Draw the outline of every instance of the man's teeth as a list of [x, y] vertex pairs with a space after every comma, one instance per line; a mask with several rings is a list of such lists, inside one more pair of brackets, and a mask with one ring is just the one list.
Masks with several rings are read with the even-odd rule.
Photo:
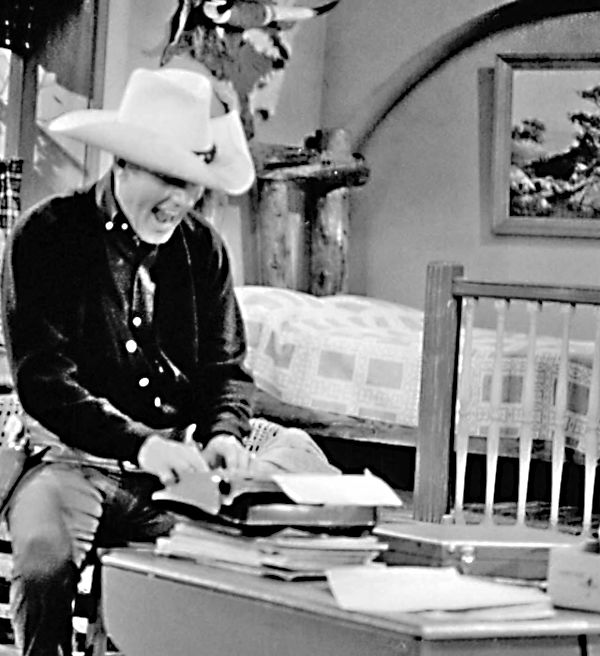
[[174, 218], [172, 214], [159, 210], [155, 210], [154, 215], [157, 221], [161, 223], [167, 223], [172, 222]]

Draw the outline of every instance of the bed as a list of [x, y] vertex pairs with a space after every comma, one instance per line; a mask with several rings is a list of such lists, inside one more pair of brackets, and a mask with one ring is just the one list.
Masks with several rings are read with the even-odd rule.
[[[590, 454], [590, 430], [595, 430], [593, 442], [597, 451], [597, 410], [589, 401], [597, 396], [598, 380], [592, 376], [600, 339], [573, 339], [568, 331], [571, 315], [558, 313], [558, 334], [535, 336], [535, 354], [531, 355], [531, 328], [516, 331], [505, 328], [506, 312], [496, 313], [495, 325], [478, 327], [472, 299], [491, 294], [497, 304], [515, 296], [524, 300], [562, 299], [567, 291], [550, 286], [496, 285], [464, 281], [462, 266], [435, 262], [428, 267], [425, 309], [421, 310], [382, 300], [349, 294], [320, 297], [289, 289], [261, 286], [243, 286], [236, 289], [248, 336], [247, 366], [256, 380], [255, 414], [285, 426], [305, 429], [343, 471], [362, 471], [367, 467], [399, 489], [417, 490], [415, 512], [439, 519], [452, 500], [447, 474], [454, 466], [452, 437], [455, 427], [464, 444], [462, 451], [487, 457], [489, 443], [496, 441], [498, 458], [519, 459], [523, 426], [529, 426], [532, 459], [556, 463], [555, 433], [560, 422], [565, 462], [581, 465]], [[4, 351], [0, 350], [0, 386], [4, 419], [18, 410]], [[578, 302], [592, 303], [596, 291], [582, 288], [572, 292], [567, 308]], [[470, 373], [459, 385], [458, 368]], [[592, 317], [592, 334], [599, 322]], [[464, 461], [460, 476], [466, 478]], [[458, 396], [459, 408], [453, 406]]]
[[[340, 429], [340, 437], [396, 442], [414, 446], [419, 414], [424, 311], [403, 305], [367, 297], [344, 294], [326, 297], [314, 297], [302, 292], [279, 288], [249, 286], [236, 289], [248, 335], [249, 352], [246, 363], [253, 375], [260, 397], [256, 409], [271, 414], [287, 412], [291, 421], [331, 420], [320, 430], [345, 425], [346, 431]], [[472, 436], [486, 436], [489, 427], [491, 408], [491, 384], [496, 344], [496, 328], [474, 328], [470, 356], [472, 369], [469, 396], [463, 400], [463, 412], [473, 413]], [[506, 438], [517, 437], [523, 410], [522, 387], [528, 344], [527, 332], [504, 332], [502, 369], [504, 380], [501, 435]], [[582, 433], [587, 408], [594, 343], [586, 340], [571, 340], [568, 370], [569, 392], [567, 446], [577, 449]], [[560, 340], [557, 336], [538, 336], [535, 366], [537, 410], [536, 448], [543, 450], [543, 443], [549, 439], [549, 425], [543, 419], [553, 412], [552, 392], [558, 375]]]

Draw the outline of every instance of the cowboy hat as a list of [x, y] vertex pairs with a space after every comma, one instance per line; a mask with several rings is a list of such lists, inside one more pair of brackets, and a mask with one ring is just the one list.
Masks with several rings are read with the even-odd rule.
[[150, 170], [234, 195], [246, 192], [254, 182], [254, 166], [240, 119], [236, 110], [217, 117], [210, 117], [212, 87], [208, 78], [198, 73], [182, 69], [171, 68], [157, 70], [137, 69], [131, 74], [118, 110], [81, 110], [65, 113], [50, 123], [49, 130], [108, 151], [119, 157]]

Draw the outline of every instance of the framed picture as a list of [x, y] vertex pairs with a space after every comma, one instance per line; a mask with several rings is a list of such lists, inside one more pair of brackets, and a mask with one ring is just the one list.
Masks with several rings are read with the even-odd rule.
[[495, 68], [494, 124], [492, 173], [493, 177], [493, 233], [503, 235], [528, 235], [554, 237], [600, 238], [600, 55], [551, 54], [547, 55], [498, 55]]

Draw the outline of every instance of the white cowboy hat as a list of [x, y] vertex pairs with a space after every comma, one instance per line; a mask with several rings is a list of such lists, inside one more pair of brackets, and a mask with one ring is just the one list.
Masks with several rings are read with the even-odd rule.
[[95, 146], [133, 163], [153, 171], [235, 195], [245, 193], [254, 182], [254, 167], [242, 125], [237, 110], [211, 119], [210, 114], [212, 88], [209, 79], [203, 75], [187, 70], [170, 68], [157, 70], [137, 69], [131, 74], [122, 98], [120, 106], [117, 110], [81, 110], [65, 113], [50, 123], [49, 130]]

